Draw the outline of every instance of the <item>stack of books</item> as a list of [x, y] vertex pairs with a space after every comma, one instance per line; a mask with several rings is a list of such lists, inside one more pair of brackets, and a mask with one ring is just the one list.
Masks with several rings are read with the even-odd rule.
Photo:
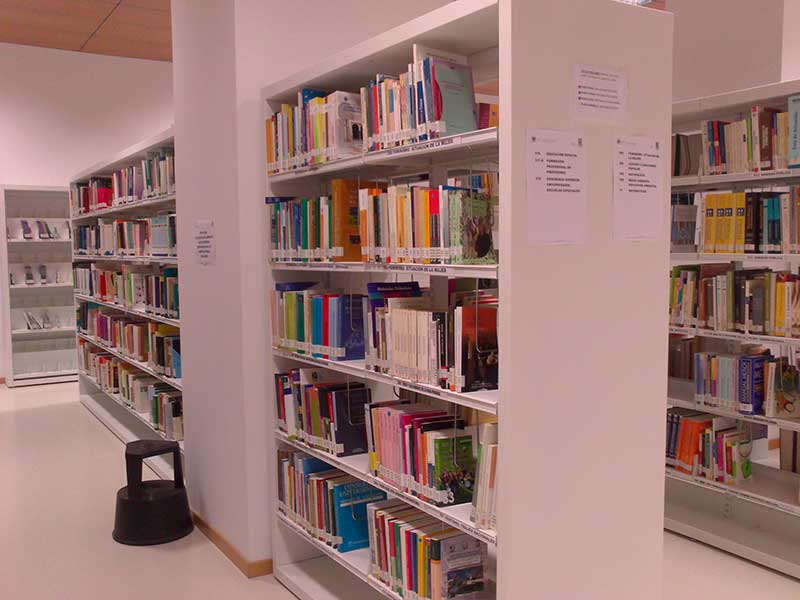
[[409, 185], [381, 186], [373, 183], [348, 180], [333, 180], [331, 196], [304, 198], [271, 197], [266, 200], [270, 206], [271, 256], [274, 261], [315, 262], [343, 262], [445, 264], [496, 264], [498, 259], [495, 244], [497, 197], [479, 189], [451, 186], [430, 187], [428, 180]]
[[93, 263], [87, 266], [78, 264], [74, 269], [74, 279], [77, 292], [105, 302], [114, 303], [129, 309], [142, 311], [168, 318], [179, 319], [178, 269], [174, 267], [136, 266], [124, 265], [119, 269], [105, 268]]
[[415, 45], [413, 49], [413, 61], [403, 73], [396, 75], [379, 74], [356, 93], [305, 89], [298, 92], [296, 105], [282, 104], [279, 111], [266, 120], [267, 173], [274, 174], [369, 152], [405, 145], [493, 126], [499, 124], [499, 106], [495, 98], [476, 98], [471, 69], [465, 56]]
[[138, 219], [98, 219], [96, 224], [75, 225], [74, 250], [75, 255], [96, 256], [177, 256], [176, 225], [176, 214], [170, 214]]

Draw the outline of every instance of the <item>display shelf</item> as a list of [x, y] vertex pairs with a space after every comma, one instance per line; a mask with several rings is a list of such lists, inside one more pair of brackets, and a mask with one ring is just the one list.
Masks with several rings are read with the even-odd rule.
[[[270, 181], [274, 183], [300, 180], [304, 178], [328, 174], [334, 176], [344, 176], [356, 173], [377, 173], [379, 169], [391, 169], [391, 174], [398, 175], [430, 170], [431, 166], [437, 164], [455, 164], [473, 160], [477, 161], [498, 154], [497, 128], [489, 128], [457, 135], [453, 135], [393, 148], [365, 153], [360, 155], [321, 163], [269, 175]], [[416, 159], [424, 159], [424, 163]]]
[[[92, 414], [110, 431], [125, 444], [142, 439], [142, 435], [134, 429], [135, 425], [140, 424], [136, 429], [145, 430], [140, 421], [134, 420], [130, 427], [119, 419], [111, 410], [120, 411], [118, 403], [104, 394], [94, 392], [94, 396], [87, 393], [81, 393], [80, 400], [83, 406]], [[144, 461], [151, 470], [160, 478], [166, 480], [174, 479], [174, 473], [172, 465], [162, 456], [149, 458]], [[103, 400], [109, 403], [111, 407], [102, 405]]]
[[143, 362], [138, 361], [126, 356], [118, 351], [111, 348], [102, 342], [91, 336], [79, 331], [77, 334], [78, 338], [82, 339], [108, 352], [114, 356], [135, 367], [147, 374], [171, 386], [177, 390], [182, 391], [182, 384], [181, 380], [168, 377], [158, 373]]
[[700, 328], [669, 326], [669, 333], [717, 339], [732, 340], [743, 342], [752, 342], [789, 345], [794, 346], [800, 346], [800, 338], [790, 338], [774, 336], [760, 335], [726, 331], [717, 331]]
[[[291, 592], [301, 600], [376, 600], [376, 590], [369, 581], [370, 587], [363, 585], [364, 579], [352, 573], [348, 567], [335, 560], [328, 554], [319, 557], [276, 566], [274, 572], [275, 577]], [[380, 590], [384, 597], [392, 592], [385, 589]], [[388, 595], [394, 600], [399, 600], [400, 596]], [[303, 538], [310, 543], [314, 541], [307, 536]], [[279, 519], [279, 523], [287, 522]]]
[[95, 164], [79, 173], [72, 178], [72, 182], [87, 181], [90, 176], [110, 175], [115, 171], [126, 167], [138, 160], [146, 158], [153, 152], [165, 147], [171, 146], [174, 142], [174, 127], [170, 127], [142, 141], [116, 153], [104, 161]]
[[[79, 376], [90, 383], [100, 392], [115, 402], [136, 418], [154, 432], [158, 436], [166, 440], [164, 433], [154, 427], [148, 415], [139, 413], [125, 403], [119, 395], [111, 393], [103, 389], [96, 378], [85, 372], [79, 371]], [[183, 452], [183, 440], [177, 442]]]
[[342, 361], [337, 361], [300, 354], [274, 347], [272, 351], [274, 356], [285, 358], [323, 367], [338, 372], [359, 378], [396, 386], [463, 406], [497, 415], [500, 390], [488, 390], [465, 393], [446, 390], [436, 386], [414, 382], [387, 374], [378, 373], [367, 369], [364, 360]]
[[73, 255], [72, 260], [75, 262], [93, 262], [97, 261], [142, 264], [178, 264], [178, 257], [152, 256], [104, 256], [82, 255], [78, 255]]
[[37, 245], [47, 245], [58, 244], [71, 243], [72, 240], [68, 238], [63, 239], [59, 238], [60, 239], [8, 239], [7, 242], [12, 245], [19, 246], [24, 244]]
[[163, 317], [143, 311], [132, 309], [116, 303], [100, 300], [88, 295], [82, 294], [75, 292], [75, 298], [79, 300], [96, 304], [149, 320], [174, 326], [180, 328], [180, 320]]
[[665, 476], [703, 487], [753, 503], [784, 512], [800, 518], [800, 505], [797, 500], [800, 493], [800, 475], [787, 471], [752, 462], [753, 472], [751, 481], [735, 485], [728, 485], [701, 477], [682, 473], [670, 467], [665, 467]]
[[764, 425], [771, 425], [785, 430], [800, 431], [800, 418], [792, 419], [743, 414], [735, 411], [715, 406], [710, 406], [702, 402], [696, 401], [694, 397], [694, 381], [670, 377], [668, 381], [668, 392], [667, 403], [674, 406], [692, 409], [717, 415]]
[[269, 261], [268, 266], [275, 271], [307, 271], [377, 273], [407, 273], [423, 275], [462, 278], [497, 279], [498, 275], [498, 265], [448, 265], [396, 263], [381, 264], [358, 262], [323, 263], [319, 262], [291, 262]]
[[672, 116], [673, 125], [697, 122], [704, 120], [721, 118], [738, 113], [748, 112], [753, 105], [757, 104], [769, 106], [784, 104], [786, 97], [800, 93], [800, 80], [789, 80], [698, 98], [684, 100], [673, 103]]
[[78, 380], [78, 374], [76, 369], [74, 370], [63, 370], [17, 373], [13, 375], [14, 387], [60, 383], [73, 382]]
[[671, 253], [670, 259], [673, 264], [681, 264], [702, 263], [725, 262], [739, 261], [744, 262], [771, 263], [783, 263], [800, 264], [800, 254], [755, 254], [733, 253], [720, 254], [714, 253]]
[[123, 215], [130, 212], [143, 211], [153, 209], [162, 209], [168, 206], [174, 205], [177, 196], [174, 193], [161, 196], [147, 198], [113, 206], [86, 213], [73, 215], [70, 219], [74, 222], [87, 220], [119, 214]]
[[455, 505], [448, 507], [439, 507], [426, 502], [411, 494], [399, 490], [387, 482], [369, 473], [368, 455], [364, 454], [345, 457], [337, 457], [311, 447], [304, 443], [290, 439], [285, 432], [278, 430], [275, 433], [277, 439], [286, 444], [309, 455], [316, 457], [341, 470], [385, 492], [390, 496], [398, 498], [430, 515], [491, 545], [495, 545], [497, 541], [496, 532], [479, 528], [470, 521], [471, 503]]
[[76, 327], [51, 327], [53, 328], [33, 329], [35, 330], [25, 329], [17, 329], [11, 331], [12, 337], [17, 337], [21, 338], [28, 337], [36, 337], [43, 336], [47, 337], [49, 335], [67, 333], [76, 333]]
[[370, 566], [369, 548], [364, 548], [342, 553], [310, 535], [303, 529], [282, 513], [278, 511], [277, 518], [279, 523], [289, 529], [329, 557], [359, 579], [369, 585], [383, 596], [392, 600], [398, 600], [402, 597], [395, 593], [377, 579], [371, 576], [369, 572]]
[[32, 284], [20, 284], [10, 285], [9, 289], [14, 291], [25, 290], [38, 290], [43, 288], [48, 289], [73, 288], [73, 284], [71, 282], [62, 283]]

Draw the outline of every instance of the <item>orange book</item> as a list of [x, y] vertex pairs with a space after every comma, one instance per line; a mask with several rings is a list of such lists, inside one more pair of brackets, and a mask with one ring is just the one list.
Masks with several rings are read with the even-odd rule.
[[[330, 219], [332, 247], [336, 249], [341, 247], [341, 252], [332, 258], [334, 262], [357, 262], [366, 260], [364, 250], [367, 245], [367, 222], [366, 213], [368, 206], [359, 202], [359, 184], [358, 180], [334, 179], [331, 183]], [[378, 194], [386, 189], [379, 182], [363, 181], [360, 189], [379, 188]], [[370, 190], [370, 195], [375, 191]]]

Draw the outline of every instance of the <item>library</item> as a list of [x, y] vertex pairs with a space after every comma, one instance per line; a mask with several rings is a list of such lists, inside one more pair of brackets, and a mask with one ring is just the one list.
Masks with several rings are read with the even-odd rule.
[[14, 0], [0, 4], [0, 208], [7, 238], [0, 246], [0, 427], [2, 598], [349, 600], [590, 600], [800, 598], [800, 8], [796, 0], [418, 0], [400, 2], [234, 0]]

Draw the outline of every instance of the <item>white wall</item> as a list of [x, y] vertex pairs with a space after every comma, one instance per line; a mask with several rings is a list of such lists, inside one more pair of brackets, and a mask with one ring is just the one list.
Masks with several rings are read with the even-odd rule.
[[782, 53], [781, 76], [781, 81], [800, 79], [800, 0], [785, 0], [783, 11]]
[[[65, 186], [76, 173], [156, 132], [167, 128], [173, 122], [172, 99], [172, 67], [170, 63], [96, 55], [35, 47], [0, 43], [0, 184], [53, 185]], [[0, 377], [5, 375], [0, 365]], [[0, 339], [0, 352], [4, 351]]]
[[[444, 4], [447, 0], [378, 1], [366, 7], [361, 0], [281, 2], [274, 0], [207, 1], [172, 0], [175, 114], [179, 177], [181, 181], [179, 237], [187, 241], [194, 218], [214, 218], [218, 242], [217, 266], [204, 268], [192, 264], [182, 250], [181, 275], [186, 394], [187, 466], [192, 506], [250, 562], [270, 557], [271, 491], [268, 474], [272, 459], [271, 428], [272, 387], [265, 366], [269, 358], [267, 332], [266, 216], [264, 206], [264, 168], [263, 113], [258, 92], [262, 86], [319, 59]], [[299, 43], [300, 35], [314, 43]]]
[[0, 183], [47, 185], [66, 185], [74, 174], [109, 155], [169, 126], [173, 122], [172, 99], [172, 67], [170, 63], [113, 57], [0, 43]]
[[[779, 81], [781, 77], [781, 65], [784, 0], [668, 0], [667, 9], [675, 14], [673, 80], [673, 100], [692, 98]], [[800, 0], [786, 0], [786, 4], [800, 5]], [[795, 18], [795, 33], [800, 26]], [[795, 63], [800, 65], [800, 55]], [[797, 5], [794, 12], [800, 11]]]

